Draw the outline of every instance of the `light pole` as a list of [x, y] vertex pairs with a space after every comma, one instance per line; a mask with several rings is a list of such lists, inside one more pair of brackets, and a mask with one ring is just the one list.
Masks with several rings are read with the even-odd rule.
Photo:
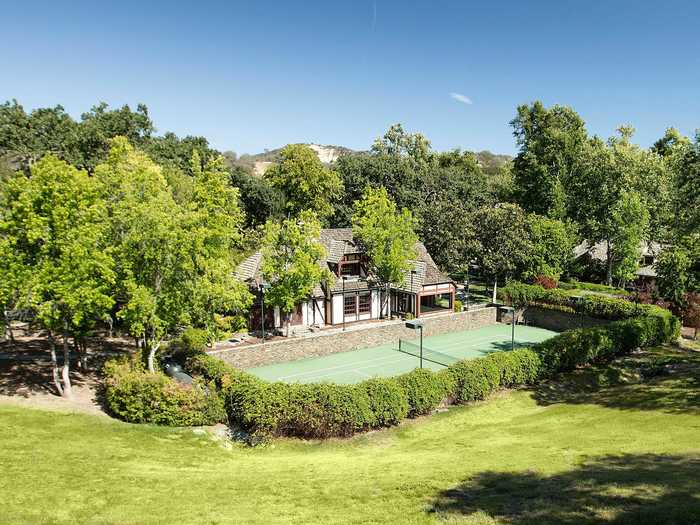
[[469, 265], [467, 262], [466, 279], [465, 283], [466, 287], [466, 294], [465, 296], [467, 311], [469, 310], [470, 287]]
[[415, 270], [411, 270], [411, 283], [410, 287], [412, 296], [412, 313], [416, 318], [417, 308], [417, 297], [413, 289], [413, 282], [414, 276], [417, 272]]
[[261, 294], [261, 317], [262, 339], [264, 345], [265, 339], [265, 318], [264, 299], [265, 291], [271, 286], [263, 280], [259, 285], [259, 289]]
[[420, 364], [420, 368], [423, 368], [423, 320], [414, 320], [406, 321], [405, 325], [407, 328], [415, 330], [415, 329], [419, 329], [420, 333], [420, 350], [419, 354]]

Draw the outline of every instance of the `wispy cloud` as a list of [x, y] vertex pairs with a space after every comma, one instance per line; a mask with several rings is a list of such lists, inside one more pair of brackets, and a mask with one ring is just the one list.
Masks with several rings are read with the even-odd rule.
[[465, 95], [458, 93], [451, 92], [449, 95], [451, 98], [461, 103], [465, 104], [470, 105], [473, 103], [471, 99]]

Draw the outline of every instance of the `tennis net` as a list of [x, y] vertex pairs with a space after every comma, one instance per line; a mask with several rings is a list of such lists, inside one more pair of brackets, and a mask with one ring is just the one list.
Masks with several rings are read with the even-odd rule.
[[[461, 359], [427, 348], [423, 344], [422, 351], [422, 358], [427, 361], [444, 366], [448, 366], [459, 361]], [[419, 345], [403, 340], [399, 339], [399, 344], [398, 351], [418, 358], [421, 358], [421, 349]]]

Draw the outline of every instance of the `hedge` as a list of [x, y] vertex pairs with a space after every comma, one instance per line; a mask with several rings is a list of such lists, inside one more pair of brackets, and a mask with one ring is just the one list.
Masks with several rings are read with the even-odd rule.
[[[351, 386], [328, 383], [306, 384], [270, 383], [226, 364], [217, 358], [201, 353], [188, 357], [185, 367], [213, 392], [218, 392], [219, 404], [204, 394], [207, 390], [195, 387], [187, 393], [187, 402], [183, 401], [184, 395], [166, 378], [131, 370], [112, 374], [108, 380], [108, 402], [116, 415], [130, 421], [144, 421], [165, 424], [199, 424], [222, 417], [218, 411], [223, 403], [230, 423], [236, 423], [256, 439], [274, 436], [294, 436], [306, 438], [320, 438], [351, 435], [358, 432], [395, 425], [405, 418], [429, 414], [442, 404], [459, 404], [484, 399], [497, 389], [532, 384], [558, 373], [591, 363], [604, 362], [637, 348], [668, 342], [679, 336], [680, 322], [668, 311], [655, 306], [637, 305], [620, 299], [594, 298], [589, 302], [580, 301], [574, 306], [564, 305], [561, 294], [525, 285], [508, 285], [506, 292], [511, 298], [555, 307], [577, 308], [587, 313], [617, 320], [600, 327], [570, 330], [527, 349], [495, 353], [483, 358], [461, 361], [438, 372], [422, 369], [391, 378], [371, 379]], [[165, 399], [173, 391], [178, 392], [172, 399]], [[198, 418], [194, 413], [199, 410], [205, 413]]]
[[598, 292], [622, 296], [627, 296], [631, 293], [623, 289], [601, 284], [582, 282], [573, 279], [569, 282], [561, 281], [558, 283], [558, 287], [565, 290], [581, 290]]
[[105, 377], [105, 398], [107, 406], [114, 415], [128, 422], [137, 423], [152, 423], [173, 426], [188, 426], [209, 425], [226, 421], [226, 412], [223, 400], [216, 390], [214, 384], [199, 380], [195, 380], [192, 385], [179, 383], [160, 372], [148, 373], [140, 362], [134, 359], [118, 359], [107, 362], [103, 370]]
[[517, 283], [510, 283], [499, 291], [499, 297], [509, 303], [519, 308], [534, 305], [587, 315], [592, 317], [609, 320], [619, 320], [651, 315], [660, 315], [668, 311], [655, 305], [640, 304], [624, 299], [606, 296], [590, 295], [579, 297], [571, 297], [565, 291], [558, 289], [546, 289], [537, 285]]

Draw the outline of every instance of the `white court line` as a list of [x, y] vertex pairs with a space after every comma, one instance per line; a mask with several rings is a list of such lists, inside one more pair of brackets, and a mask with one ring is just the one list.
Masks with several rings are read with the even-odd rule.
[[[360, 371], [370, 368], [375, 368], [381, 365], [387, 365], [419, 358], [406, 354], [393, 354], [335, 366], [318, 369], [277, 377], [277, 380], [281, 381], [298, 378], [312, 378], [316, 377], [320, 378], [329, 377], [344, 373], [354, 373], [366, 377], [372, 377]], [[445, 353], [456, 359], [460, 359], [464, 356], [449, 354], [450, 350], [458, 350], [471, 349], [482, 346], [487, 343], [497, 343], [510, 342], [502, 337], [487, 336], [473, 340], [468, 345], [460, 342], [438, 345], [442, 349], [434, 351]], [[382, 351], [393, 352], [399, 352], [395, 347], [391, 349]], [[428, 341], [425, 345], [427, 349], [433, 349]], [[528, 341], [516, 344], [535, 344]], [[396, 360], [395, 355], [401, 355], [401, 358]]]
[[[357, 361], [353, 363], [349, 363], [341, 365], [313, 370], [284, 376], [280, 376], [279, 380], [280, 379], [286, 379], [298, 377], [311, 374], [312, 375], [319, 372], [326, 372], [334, 370], [338, 370], [339, 372], [356, 369], [358, 364], [362, 365], [366, 363], [374, 362], [379, 361], [383, 361], [394, 356], [382, 356], [378, 358], [370, 359], [361, 361]], [[391, 351], [396, 351], [392, 349]]]

